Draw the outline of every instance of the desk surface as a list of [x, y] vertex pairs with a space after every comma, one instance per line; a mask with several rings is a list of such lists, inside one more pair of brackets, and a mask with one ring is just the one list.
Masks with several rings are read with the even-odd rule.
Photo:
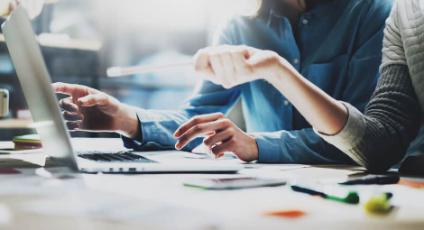
[[[362, 186], [350, 187], [360, 193], [361, 203], [373, 194], [383, 192], [394, 192], [392, 203], [397, 207], [389, 216], [370, 216], [363, 211], [363, 205], [347, 205], [293, 192], [287, 186], [227, 191], [209, 191], [181, 186], [183, 182], [192, 178], [226, 177], [235, 175], [172, 174], [107, 175], [103, 174], [67, 174], [60, 168], [51, 168], [52, 175], [41, 169], [27, 168], [18, 169], [19, 174], [5, 174], [14, 172], [10, 169], [0, 169], [0, 229], [25, 229], [29, 226], [33, 229], [123, 229], [206, 229], [282, 229], [286, 227], [300, 229], [313, 228], [390, 229], [424, 229], [424, 190], [410, 188], [402, 185], [372, 186]], [[239, 174], [267, 177], [281, 177], [299, 181], [324, 181], [328, 179], [343, 178], [361, 169], [353, 167], [313, 167], [305, 165], [273, 165], [251, 164]], [[120, 139], [79, 139], [77, 145], [103, 146], [101, 148], [121, 148]], [[265, 212], [288, 209], [299, 209], [306, 212], [306, 216], [296, 219], [286, 219], [264, 216]], [[43, 158], [40, 153], [16, 156], [10, 155], [0, 156], [0, 161], [18, 159]], [[164, 153], [145, 153], [148, 155], [155, 154], [157, 159], [170, 157]], [[10, 143], [0, 143], [0, 147], [10, 145]]]

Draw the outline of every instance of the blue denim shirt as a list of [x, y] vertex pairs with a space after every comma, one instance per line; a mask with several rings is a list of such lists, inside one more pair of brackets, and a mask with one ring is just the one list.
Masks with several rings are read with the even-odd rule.
[[[306, 78], [336, 99], [346, 101], [363, 111], [374, 89], [379, 75], [378, 69], [381, 61], [381, 52], [384, 26], [391, 9], [392, 0], [335, 0], [319, 4], [301, 15], [297, 23], [297, 37], [294, 36], [295, 32], [287, 18], [274, 12], [263, 18], [255, 17], [236, 17], [221, 32], [217, 43], [236, 45], [242, 44], [262, 49], [273, 50], [286, 59]], [[176, 128], [191, 117], [196, 115], [217, 112], [227, 113], [240, 98], [248, 132], [255, 134], [259, 151], [259, 163], [300, 163], [313, 164], [336, 163], [353, 163], [351, 159], [316, 135], [308, 123], [280, 92], [264, 80], [259, 80], [229, 89], [225, 89], [210, 82], [205, 81], [183, 109], [179, 111], [162, 111], [140, 110], [138, 114], [140, 120], [141, 138], [132, 141], [123, 138], [127, 147], [144, 150], [151, 149], [173, 149], [176, 141], [172, 135]], [[203, 141], [199, 138], [187, 146], [185, 150], [191, 150]]]

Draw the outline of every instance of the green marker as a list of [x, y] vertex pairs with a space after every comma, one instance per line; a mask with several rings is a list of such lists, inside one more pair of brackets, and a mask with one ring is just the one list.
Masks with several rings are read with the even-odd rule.
[[358, 204], [360, 200], [359, 195], [355, 192], [348, 192], [348, 194], [344, 197], [328, 194], [308, 188], [299, 186], [297, 185], [292, 185], [291, 187], [294, 191], [308, 194], [310, 195], [314, 195], [319, 196], [325, 199], [336, 201], [349, 204]]

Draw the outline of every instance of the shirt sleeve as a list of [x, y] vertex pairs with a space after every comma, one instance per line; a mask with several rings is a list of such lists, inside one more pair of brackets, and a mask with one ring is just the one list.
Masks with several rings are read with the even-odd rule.
[[[235, 87], [230, 89], [226, 89], [221, 86], [212, 83], [208, 81], [203, 81], [195, 91], [194, 95], [189, 99], [184, 107], [180, 110], [174, 111], [137, 109], [137, 113], [139, 120], [140, 134], [138, 138], [132, 139], [122, 137], [125, 147], [140, 150], [161, 150], [174, 149], [176, 140], [172, 135], [178, 127], [193, 116], [217, 112], [226, 113], [235, 105], [240, 95], [240, 87]], [[233, 41], [233, 22], [231, 22], [222, 29], [215, 38], [214, 44], [231, 44]], [[190, 143], [182, 150], [190, 151], [202, 142], [202, 138], [198, 138]]]
[[311, 127], [307, 129], [289, 131], [284, 130], [275, 132], [253, 133], [257, 142], [259, 153], [258, 163], [280, 163], [315, 164], [353, 164], [353, 160], [332, 145], [331, 145], [326, 142], [315, 133]]
[[382, 68], [382, 75], [372, 99], [368, 105], [364, 116], [353, 107], [347, 104], [349, 115], [347, 123], [340, 133], [333, 136], [328, 136], [320, 134], [326, 141], [336, 146], [361, 165], [366, 167], [368, 170], [378, 172], [387, 170], [388, 168], [397, 163], [403, 158], [410, 143], [417, 134], [420, 124], [420, 110], [418, 100], [411, 82], [408, 69], [406, 65], [390, 65]]
[[351, 157], [354, 161], [359, 163], [361, 166], [364, 161], [361, 155], [355, 154], [350, 153], [350, 150], [357, 146], [361, 140], [364, 135], [366, 127], [365, 119], [363, 114], [359, 110], [353, 106], [345, 102], [341, 102], [346, 108], [348, 112], [348, 118], [345, 125], [342, 130], [338, 133], [334, 135], [327, 135], [320, 132], [314, 129], [314, 131], [324, 139], [324, 140], [333, 145]]

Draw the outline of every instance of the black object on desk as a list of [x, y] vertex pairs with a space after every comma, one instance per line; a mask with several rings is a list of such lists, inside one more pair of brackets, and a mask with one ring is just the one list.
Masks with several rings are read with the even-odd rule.
[[421, 155], [416, 155], [408, 156], [402, 163], [400, 169], [399, 167], [399, 172], [403, 175], [422, 176], [424, 175], [424, 154], [419, 154]]
[[394, 184], [398, 183], [400, 178], [399, 175], [395, 174], [390, 174], [386, 175], [368, 175], [357, 178], [352, 178], [338, 184], [345, 185], [367, 185], [374, 184], [381, 185], [390, 184]]

